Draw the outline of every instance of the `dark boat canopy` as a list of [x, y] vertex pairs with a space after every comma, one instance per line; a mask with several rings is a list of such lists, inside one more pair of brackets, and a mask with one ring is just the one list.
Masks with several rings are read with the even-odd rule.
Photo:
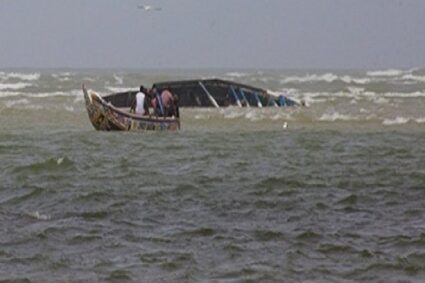
[[[204, 80], [196, 80], [176, 81], [160, 82], [156, 83], [151, 87], [156, 89], [160, 92], [167, 89], [179, 97], [179, 107], [224, 107], [232, 105], [243, 107], [289, 106], [293, 106], [298, 103], [284, 96], [275, 96], [268, 94], [266, 90], [234, 82], [218, 79], [206, 79]], [[117, 107], [129, 107], [137, 91], [130, 91], [121, 93], [113, 94], [103, 98]]]

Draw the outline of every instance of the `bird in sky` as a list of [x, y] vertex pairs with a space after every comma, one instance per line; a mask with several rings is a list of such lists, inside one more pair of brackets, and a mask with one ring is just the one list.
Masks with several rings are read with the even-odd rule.
[[137, 8], [140, 9], [141, 9], [145, 11], [160, 11], [163, 9], [159, 7], [154, 7], [150, 5], [138, 5]]

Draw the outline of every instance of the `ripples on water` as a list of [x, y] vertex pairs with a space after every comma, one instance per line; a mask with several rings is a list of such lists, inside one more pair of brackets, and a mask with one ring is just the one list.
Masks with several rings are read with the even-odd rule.
[[[183, 114], [183, 130], [176, 133], [107, 133], [94, 131], [89, 123], [81, 101], [68, 100], [75, 109], [63, 112], [63, 98], [48, 99], [49, 110], [6, 108], [0, 115], [0, 218], [0, 281], [11, 282], [334, 282], [423, 282], [425, 278], [425, 154], [423, 148], [425, 136], [421, 125], [385, 126], [380, 122], [364, 125], [357, 121], [315, 122], [310, 119], [289, 120], [288, 130], [281, 127], [289, 110], [255, 111], [186, 110]], [[308, 116], [310, 109], [298, 113], [301, 117]]]
[[103, 133], [85, 129], [80, 131], [45, 131], [2, 134], [0, 138], [1, 169], [0, 212], [1, 226], [0, 273], [3, 279], [28, 279], [32, 281], [61, 281], [227, 281], [336, 281], [377, 281], [418, 280], [424, 278], [425, 258], [424, 206], [425, 156], [421, 146], [425, 140], [423, 133], [351, 133], [327, 130], [299, 130], [275, 132], [226, 132], [204, 133], [194, 132], [134, 134], [128, 133]]

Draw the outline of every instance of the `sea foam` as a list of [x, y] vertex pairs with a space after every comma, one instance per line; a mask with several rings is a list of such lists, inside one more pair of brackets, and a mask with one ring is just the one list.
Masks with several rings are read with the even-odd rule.
[[323, 114], [319, 119], [319, 121], [329, 122], [340, 121], [354, 121], [359, 120], [359, 118], [349, 115], [339, 114], [341, 113], [335, 112], [330, 114], [327, 113]]
[[425, 82], [425, 76], [419, 76], [411, 74], [407, 74], [402, 77], [403, 80], [407, 80], [421, 82]]
[[134, 87], [107, 87], [106, 89], [113, 93], [128, 92], [126, 91], [134, 90], [134, 91], [138, 89]]
[[405, 124], [409, 122], [410, 120], [409, 118], [401, 117], [397, 117], [394, 119], [383, 119], [385, 120], [381, 123], [386, 126], [396, 125]]
[[291, 83], [295, 82], [299, 83], [310, 82], [324, 81], [325, 82], [333, 82], [339, 79], [340, 78], [336, 75], [331, 73], [325, 73], [327, 74], [319, 75], [315, 74], [303, 76], [293, 76], [287, 77], [281, 81], [284, 83]]
[[7, 80], [8, 79], [17, 79], [27, 81], [34, 81], [39, 79], [40, 78], [40, 74], [38, 73], [16, 73], [14, 72], [10, 73], [0, 72], [0, 78]]
[[18, 82], [20, 83], [0, 83], [0, 90], [14, 90], [23, 89], [32, 85], [28, 83]]
[[38, 220], [42, 220], [46, 221], [51, 219], [51, 217], [49, 215], [45, 214], [41, 214], [37, 211], [33, 212], [29, 212], [28, 215], [29, 216]]
[[248, 76], [247, 75], [246, 73], [236, 72], [228, 72], [230, 73], [226, 73], [225, 76], [236, 78], [240, 78]]
[[373, 77], [390, 77], [399, 76], [407, 72], [405, 71], [393, 69], [387, 69], [389, 70], [385, 70], [369, 71], [368, 70], [367, 75]]

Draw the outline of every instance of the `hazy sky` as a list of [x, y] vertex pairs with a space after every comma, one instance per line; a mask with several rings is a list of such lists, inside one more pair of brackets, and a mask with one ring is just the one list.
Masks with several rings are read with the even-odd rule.
[[[0, 68], [13, 67], [46, 67], [171, 68], [277, 68], [281, 69], [302, 68], [365, 68], [372, 69], [425, 67], [425, 0], [149, 0], [0, 0]], [[138, 9], [138, 5], [149, 5], [160, 8], [160, 11], [146, 11]]]

